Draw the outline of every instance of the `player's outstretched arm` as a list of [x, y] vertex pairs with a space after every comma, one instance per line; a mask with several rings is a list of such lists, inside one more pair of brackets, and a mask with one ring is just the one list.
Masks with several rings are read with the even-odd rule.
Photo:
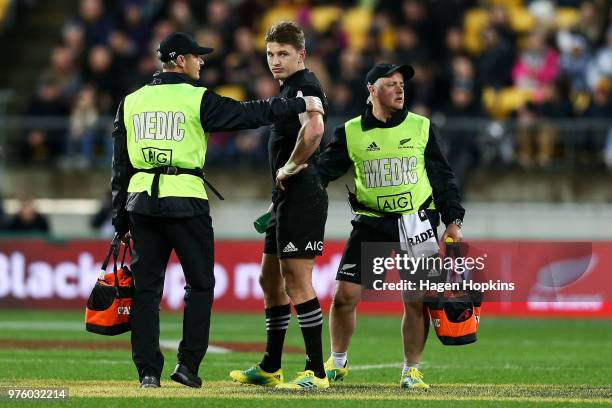
[[275, 119], [283, 116], [299, 114], [307, 111], [324, 112], [319, 98], [310, 96], [286, 99], [278, 97], [274, 97], [267, 100], [261, 100], [242, 102], [226, 97], [221, 96], [211, 91], [206, 91], [202, 99], [200, 113], [202, 127], [206, 132], [244, 130], [272, 124]]

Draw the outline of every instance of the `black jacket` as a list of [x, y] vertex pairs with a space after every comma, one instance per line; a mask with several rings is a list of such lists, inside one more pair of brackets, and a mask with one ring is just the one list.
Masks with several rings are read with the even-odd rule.
[[[113, 224], [118, 233], [123, 234], [129, 230], [128, 212], [167, 217], [190, 217], [209, 212], [208, 201], [203, 199], [195, 198], [173, 197], [159, 198], [158, 211], [154, 210], [154, 200], [145, 192], [128, 194], [127, 190], [130, 179], [136, 171], [129, 160], [127, 145], [127, 134], [124, 119], [123, 99], [119, 105], [112, 134], [114, 147], [113, 152], [111, 186], [112, 192]], [[271, 124], [277, 118], [287, 115], [296, 115], [305, 111], [305, 102], [300, 98], [294, 99], [272, 98], [266, 101], [239, 102], [207, 90], [203, 95], [200, 106], [200, 120], [204, 132], [229, 131], [253, 128]], [[157, 73], [148, 86], [187, 83], [197, 86], [190, 78], [182, 73]]]
[[[457, 219], [463, 219], [465, 211], [460, 203], [461, 199], [458, 187], [453, 173], [446, 159], [440, 149], [438, 141], [438, 131], [433, 122], [430, 126], [428, 142], [425, 149], [425, 167], [433, 192], [433, 196], [436, 209], [440, 212], [442, 220], [446, 225]], [[346, 173], [353, 164], [348, 153], [345, 128], [343, 124], [335, 128], [332, 139], [319, 156], [317, 167], [322, 180], [325, 184], [340, 177]], [[375, 128], [390, 128], [398, 125], [405, 120], [408, 113], [407, 108], [397, 112], [385, 123], [378, 120], [372, 113], [371, 105], [368, 104], [363, 114], [362, 129], [367, 130]]]

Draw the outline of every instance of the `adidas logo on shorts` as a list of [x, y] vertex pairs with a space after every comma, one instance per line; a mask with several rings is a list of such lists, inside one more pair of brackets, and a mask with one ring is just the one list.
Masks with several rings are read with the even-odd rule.
[[283, 253], [292, 252], [298, 251], [298, 250], [292, 242], [289, 242], [283, 250]]

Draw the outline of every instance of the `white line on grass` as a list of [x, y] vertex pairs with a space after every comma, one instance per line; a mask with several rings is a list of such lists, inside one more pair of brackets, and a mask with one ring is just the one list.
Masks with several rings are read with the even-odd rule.
[[[69, 364], [73, 364], [84, 365], [84, 360], [70, 359], [61, 358], [63, 359], [43, 358], [30, 358], [27, 357], [23, 358], [0, 358], [0, 363], [42, 363], [47, 364], [54, 363]], [[108, 365], [123, 365], [127, 364], [132, 365], [133, 363], [130, 359], [120, 360], [96, 359], [90, 359], [89, 363], [90, 362], [94, 362], [95, 364]]]
[[[512, 370], [524, 370], [531, 371], [542, 370], [546, 371], [553, 370], [562, 370], [567, 368], [559, 366], [548, 366], [521, 365], [506, 363], [502, 365], [480, 364], [482, 365], [474, 364], [442, 364], [422, 362], [421, 366], [426, 369], [472, 369], [476, 368], [479, 369], [492, 369], [497, 370], [501, 369]], [[404, 363], [383, 363], [385, 364], [357, 365], [349, 366], [349, 370], [370, 370], [390, 368], [402, 368]]]
[[374, 369], [393, 368], [402, 368], [404, 364], [400, 363], [388, 363], [386, 364], [361, 365], [349, 366], [350, 371], [351, 370], [370, 370]]
[[[159, 340], [160, 347], [173, 350], [177, 350], [180, 342], [179, 340]], [[215, 354], [223, 354], [233, 352], [230, 349], [218, 346], [209, 345], [207, 351], [207, 355], [208, 353]]]
[[[49, 321], [0, 321], [0, 329], [9, 330], [38, 331], [85, 331], [85, 326], [84, 322]], [[182, 324], [178, 323], [161, 323], [161, 330], [182, 330]]]

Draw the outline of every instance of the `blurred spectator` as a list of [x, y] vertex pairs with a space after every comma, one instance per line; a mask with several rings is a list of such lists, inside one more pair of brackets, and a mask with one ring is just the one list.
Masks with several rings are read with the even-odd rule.
[[484, 48], [482, 53], [478, 60], [478, 78], [483, 88], [488, 87], [499, 89], [511, 84], [511, 78], [512, 68], [515, 58], [515, 53], [511, 43], [500, 34], [499, 30], [493, 27], [487, 27], [484, 31]]
[[[27, 133], [24, 140], [20, 143], [19, 154], [21, 160], [28, 162], [46, 162], [51, 161], [57, 158], [63, 149], [64, 141], [64, 133], [62, 129], [57, 127], [57, 122], [55, 128], [49, 128], [45, 130], [42, 123], [39, 128], [34, 128]], [[39, 120], [46, 118], [59, 119], [67, 117], [69, 111], [67, 105], [61, 98], [61, 89], [59, 85], [52, 80], [46, 80], [39, 86], [37, 94], [31, 103], [25, 114], [35, 117]]]
[[507, 8], [501, 5], [492, 5], [489, 11], [489, 21], [490, 27], [494, 29], [505, 42], [512, 48], [514, 48], [516, 43], [516, 34], [512, 27], [510, 20], [509, 15]]
[[79, 24], [83, 27], [85, 34], [85, 43], [88, 48], [98, 45], [107, 43], [108, 38], [114, 27], [112, 19], [105, 14], [104, 4], [102, 0], [81, 0], [79, 15], [72, 21]]
[[197, 28], [197, 23], [194, 18], [192, 12], [189, 2], [186, 0], [172, 0], [169, 2], [168, 13], [167, 11], [168, 17], [174, 28], [174, 31], [187, 32], [192, 32]]
[[413, 28], [406, 26], [397, 28], [396, 33], [396, 44], [394, 56], [399, 63], [412, 63], [430, 61], [430, 56], [426, 47], [422, 46], [420, 42], [420, 38], [417, 33]]
[[598, 156], [603, 146], [603, 151], [604, 161], [608, 168], [612, 169], [612, 126], [609, 119], [612, 118], [612, 79], [606, 79], [601, 81], [596, 88], [590, 104], [585, 113], [585, 117], [592, 119], [597, 131], [590, 133], [580, 147], [586, 154], [586, 160], [591, 161]]
[[201, 19], [203, 21], [206, 28], [216, 31], [220, 35], [223, 44], [233, 44], [234, 34], [236, 27], [235, 21], [231, 12], [229, 3], [221, 0], [211, 0], [206, 7], [206, 14]]
[[359, 101], [354, 98], [351, 90], [347, 84], [341, 82], [332, 86], [332, 89], [328, 92], [329, 102], [329, 115], [334, 116], [338, 116], [350, 118], [360, 114], [361, 105], [366, 103], [359, 104]]
[[475, 89], [475, 82], [476, 80], [473, 63], [467, 56], [463, 55], [457, 55], [451, 62], [451, 81], [455, 84], [461, 83], [462, 84], [468, 84], [473, 92]]
[[122, 94], [122, 90], [118, 88], [117, 73], [113, 64], [113, 55], [108, 47], [100, 45], [92, 48], [89, 53], [87, 72], [85, 78], [85, 82], [94, 85], [99, 94], [100, 110], [104, 113], [109, 114], [114, 113]]
[[587, 72], [590, 59], [587, 42], [581, 35], [567, 32], [560, 32], [557, 37], [558, 41], [558, 46], [561, 52], [560, 63], [560, 67], [561, 75], [568, 78], [570, 82], [571, 89], [576, 92], [588, 91], [587, 78]]
[[364, 80], [365, 75], [359, 54], [350, 49], [346, 49], [341, 53], [340, 60], [340, 69], [337, 75], [332, 75], [333, 77], [340, 78], [343, 83], [347, 85], [352, 92], [352, 97], [364, 105], [368, 95], [367, 89]]
[[123, 90], [127, 93], [137, 89], [141, 84], [139, 80], [138, 74], [134, 67], [138, 65], [139, 58], [135, 44], [128, 37], [122, 30], [116, 30], [110, 35], [109, 43], [116, 72], [115, 82], [117, 90]]
[[543, 86], [554, 81], [558, 74], [559, 68], [559, 58], [558, 53], [547, 45], [545, 35], [540, 32], [533, 32], [528, 36], [526, 48], [522, 52], [513, 68], [512, 74], [515, 86], [524, 89], [533, 91], [538, 90]]
[[18, 212], [14, 216], [9, 219], [7, 226], [8, 231], [16, 233], [49, 233], [50, 231], [48, 220], [45, 216], [36, 211], [33, 200], [29, 197], [20, 199]]
[[604, 4], [607, 2], [588, 0], [581, 1], [580, 10], [580, 18], [576, 26], [576, 29], [583, 34], [588, 41], [590, 46], [596, 46], [600, 42], [605, 20], [609, 13], [609, 5]]
[[591, 118], [609, 119], [612, 118], [612, 78], [605, 80], [601, 80], [596, 88], [589, 106], [585, 113], [585, 116]]
[[517, 115], [517, 122], [518, 162], [521, 167], [526, 168], [531, 168], [536, 164], [542, 167], [547, 167], [551, 161], [554, 148], [555, 129], [551, 127], [549, 122], [542, 124], [537, 107], [530, 102], [519, 108]]
[[137, 50], [146, 50], [151, 37], [151, 28], [150, 21], [143, 14], [143, 9], [142, 5], [134, 1], [129, 1], [126, 5], [122, 17], [121, 28], [131, 43]]
[[[437, 82], [438, 80], [440, 90], [447, 99], [450, 94], [450, 89], [454, 78], [453, 65], [453, 60], [457, 57], [467, 55], [463, 42], [464, 41], [463, 32], [461, 28], [457, 26], [450, 26], [445, 35], [445, 43], [447, 52], [444, 55], [438, 66], [438, 73]], [[445, 104], [446, 100], [442, 103]]]
[[137, 70], [138, 75], [138, 79], [136, 87], [143, 86], [150, 81], [152, 76], [159, 68], [159, 60], [156, 59], [151, 55], [145, 56], [140, 59]]
[[[530, 14], [535, 17], [537, 26], [546, 30], [552, 29], [555, 23], [556, 9], [555, 1], [550, 0], [533, 0], [535, 1], [530, 1], [527, 7]], [[562, 8], [564, 6], [558, 5]]]
[[85, 65], [85, 34], [82, 25], [72, 22], [64, 25], [62, 32], [62, 38], [63, 46], [67, 48], [70, 52], [76, 68], [81, 72]]
[[[232, 14], [236, 16], [237, 19], [236, 23], [241, 26], [245, 26], [255, 30], [259, 29], [260, 20], [253, 18], [253, 16], [262, 16], [269, 6], [269, 0], [245, 0], [236, 4], [236, 6]], [[199, 20], [205, 20], [203, 16]]]
[[254, 76], [257, 77], [267, 73], [262, 63], [261, 54], [258, 54], [255, 49], [254, 36], [249, 28], [243, 27], [235, 31], [234, 51], [227, 55], [225, 62], [225, 80], [231, 84], [242, 85], [245, 89]]
[[331, 24], [324, 33], [321, 33], [316, 52], [319, 57], [324, 61], [327, 71], [332, 77], [336, 78], [339, 73], [338, 67], [339, 67], [340, 56], [343, 50], [347, 48], [348, 44], [348, 34], [343, 30], [339, 20]]
[[68, 47], [60, 46], [53, 49], [51, 53], [51, 63], [49, 68], [42, 73], [41, 81], [53, 82], [59, 86], [60, 90], [60, 97], [64, 102], [69, 103], [71, 98], [77, 93], [81, 83], [81, 78], [80, 74], [75, 67], [73, 54]]
[[[66, 163], [68, 167], [87, 168], [93, 164], [94, 154], [94, 149], [98, 141], [100, 134], [98, 127], [99, 112], [96, 103], [96, 89], [92, 86], [87, 86], [82, 88], [76, 98], [73, 109], [70, 116], [70, 129], [67, 142], [66, 156]], [[111, 137], [103, 137], [107, 142], [102, 144], [105, 157], [110, 159], [111, 151]]]
[[[370, 48], [364, 52], [366, 58], [370, 58], [382, 55], [384, 58], [388, 52], [392, 50], [394, 46], [397, 47], [398, 41], [397, 28], [392, 23], [391, 19], [387, 13], [377, 13], [373, 15], [371, 24], [369, 37], [366, 41], [366, 48]], [[334, 46], [342, 45], [342, 43], [336, 43]], [[368, 42], [369, 38], [373, 40], [372, 42]]]
[[405, 83], [405, 88], [406, 102], [410, 105], [417, 105], [427, 107], [426, 111], [430, 111], [431, 107], [436, 105], [436, 91], [433, 79], [434, 73], [430, 64], [429, 63], [418, 63], [412, 64], [415, 71], [414, 77]]
[[200, 80], [206, 87], [215, 88], [221, 84], [226, 82], [225, 76], [224, 61], [226, 54], [225, 47], [219, 34], [213, 30], [207, 29], [202, 29], [196, 32], [196, 38], [199, 44], [205, 44], [209, 47], [213, 48], [214, 52], [205, 57], [205, 66], [201, 72], [201, 76]]
[[[521, 145], [520, 150], [522, 154], [519, 162], [525, 167], [529, 167], [534, 159], [537, 165], [541, 167], [547, 167], [551, 162], [554, 151], [554, 146], [559, 137], [561, 129], [558, 120], [571, 119], [574, 115], [574, 109], [570, 99], [570, 84], [567, 79], [562, 78], [554, 82], [544, 85], [537, 99], [537, 122], [533, 128], [534, 135], [523, 129], [522, 138], [519, 138]], [[536, 148], [532, 151], [529, 150], [533, 148], [535, 142]], [[533, 140], [528, 141], [529, 137]]]
[[473, 91], [472, 83], [459, 81], [452, 86], [450, 102], [446, 107], [443, 112], [448, 122], [442, 135], [447, 144], [447, 157], [462, 190], [466, 184], [469, 169], [474, 167], [479, 162], [479, 151], [477, 141], [477, 135], [471, 130], [466, 127], [466, 120], [473, 118], [481, 118], [485, 116], [481, 106], [479, 98], [476, 97]]
[[436, 34], [434, 26], [425, 3], [423, 0], [404, 0], [402, 4], [401, 15], [403, 19], [403, 23], [407, 26], [412, 28], [421, 42], [424, 49], [434, 49], [436, 44], [435, 43]]
[[[150, 51], [154, 51], [157, 50], [161, 41], [164, 38], [172, 32], [175, 31], [173, 26], [171, 22], [166, 19], [162, 19], [164, 20], [157, 21], [154, 26], [152, 39], [150, 44]], [[145, 52], [143, 52], [143, 55], [149, 55]]]
[[463, 32], [460, 26], [450, 26], [446, 33], [445, 40], [446, 50], [445, 57], [448, 59], [458, 55], [465, 54], [466, 50], [464, 44]]
[[540, 115], [544, 118], [568, 119], [574, 116], [574, 109], [570, 97], [570, 84], [564, 77], [552, 83], [549, 83], [544, 86], [541, 93], [536, 101], [538, 103]]
[[612, 78], [612, 26], [607, 30], [606, 37], [606, 42], [604, 47], [599, 50], [589, 64], [588, 73], [588, 77], [587, 77], [590, 88], [594, 90], [599, 83], [606, 77], [610, 79]]

